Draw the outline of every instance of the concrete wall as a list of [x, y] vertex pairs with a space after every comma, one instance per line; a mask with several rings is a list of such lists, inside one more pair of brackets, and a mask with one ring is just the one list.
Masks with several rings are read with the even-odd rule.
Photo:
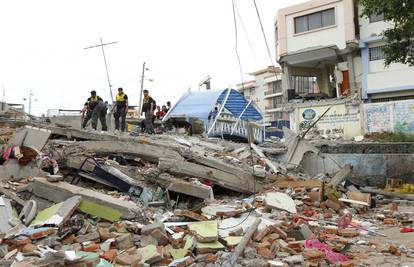
[[365, 130], [367, 133], [372, 132], [397, 132], [414, 133], [414, 100], [405, 100], [401, 101], [395, 101], [380, 103], [374, 103], [364, 104], [364, 108]]
[[414, 154], [325, 154], [325, 157], [322, 161], [317, 155], [310, 153], [305, 155], [302, 166], [306, 172], [312, 175], [316, 175], [320, 173], [334, 173], [339, 170], [338, 163], [341, 167], [349, 163], [353, 166], [354, 174], [352, 181], [358, 184], [362, 185], [377, 186], [381, 187], [385, 186], [386, 178], [399, 178], [409, 182], [414, 182]]
[[[313, 0], [307, 2], [285, 8], [278, 11], [277, 20], [275, 24], [277, 27], [277, 55], [280, 56], [285, 54], [312, 47], [336, 45], [341, 49], [346, 48], [346, 41], [355, 41], [354, 12], [352, 0]], [[312, 13], [331, 8], [335, 7], [335, 24], [331, 26], [307, 32], [296, 34], [294, 30], [294, 18], [300, 16]]]
[[[355, 136], [358, 136], [362, 134], [362, 119], [359, 106], [341, 104], [333, 106], [317, 124], [316, 127], [320, 134], [325, 136], [334, 135], [342, 136], [346, 139], [350, 139]], [[300, 132], [306, 129], [325, 112], [329, 105], [323, 106], [316, 106], [295, 108], [290, 118], [291, 128], [296, 132]]]

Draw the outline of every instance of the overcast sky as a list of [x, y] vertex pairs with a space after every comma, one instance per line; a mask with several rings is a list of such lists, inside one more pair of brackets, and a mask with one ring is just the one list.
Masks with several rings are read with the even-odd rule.
[[[105, 0], [37, 1], [0, 1], [0, 42], [0, 89], [5, 88], [5, 101], [28, 104], [22, 100], [28, 97], [31, 88], [37, 101], [32, 103], [32, 113], [40, 115], [51, 109], [80, 109], [92, 90], [96, 90], [104, 100], [110, 100], [109, 92], [102, 54], [99, 48], [84, 50], [84, 47], [98, 44], [101, 36], [104, 42], [118, 41], [116, 44], [105, 47], [111, 82], [114, 94], [119, 86], [129, 95], [131, 105], [138, 104], [141, 72], [143, 60], [147, 63], [148, 71], [145, 76], [155, 80], [151, 82], [145, 81], [145, 87], [160, 105], [169, 100], [174, 102], [191, 86], [192, 90], [198, 90], [198, 84], [207, 74], [211, 76], [212, 88], [224, 88], [241, 82], [240, 74], [234, 47], [235, 38], [231, 0]], [[249, 79], [247, 73], [271, 65], [252, 0], [235, 0], [244, 28], [237, 14], [239, 51], [245, 80]], [[256, 0], [273, 57], [274, 48], [273, 20], [279, 8], [302, 2], [302, 0]], [[245, 30], [250, 40], [250, 47]]]

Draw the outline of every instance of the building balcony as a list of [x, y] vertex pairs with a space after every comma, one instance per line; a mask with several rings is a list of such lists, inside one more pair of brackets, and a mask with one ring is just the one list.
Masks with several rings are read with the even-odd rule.
[[263, 98], [267, 99], [275, 97], [283, 96], [283, 92], [282, 91], [278, 92], [274, 92], [270, 91], [271, 92], [265, 92], [265, 97]]

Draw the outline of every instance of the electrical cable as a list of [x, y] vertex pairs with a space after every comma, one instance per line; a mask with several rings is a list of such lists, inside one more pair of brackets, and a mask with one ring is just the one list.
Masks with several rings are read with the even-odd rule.
[[221, 230], [225, 230], [233, 228], [238, 226], [245, 222], [249, 217], [251, 215], [252, 211], [253, 211], [257, 208], [254, 208], [250, 209], [249, 213], [246, 217], [246, 218], [241, 221], [241, 222], [234, 225], [235, 226], [220, 228], [220, 227], [217, 229]]
[[244, 91], [244, 82], [242, 68], [240, 58], [238, 51], [238, 37], [237, 24], [236, 17], [235, 4], [235, 0], [232, 0], [233, 19], [234, 23], [235, 35], [235, 50], [239, 66], [240, 73], [241, 77], [241, 83], [243, 91]]
[[255, 61], [256, 65], [258, 65], [258, 60], [253, 48], [251, 41], [244, 24], [238, 8], [237, 5], [236, 0], [234, 0], [234, 4], [236, 12], [241, 24], [247, 40], [251, 51]]
[[[275, 65], [273, 61], [272, 57], [268, 43], [264, 30], [262, 22], [258, 9], [256, 2], [256, 0], [253, 0], [253, 1], [255, 8], [256, 12], [260, 25], [261, 29], [264, 39], [267, 49], [268, 54], [272, 65], [273, 66], [275, 67]], [[278, 79], [276, 72], [274, 72], [276, 79]]]

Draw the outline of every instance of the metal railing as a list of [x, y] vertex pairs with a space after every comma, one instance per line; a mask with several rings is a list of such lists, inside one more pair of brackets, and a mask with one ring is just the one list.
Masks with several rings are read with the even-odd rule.
[[[244, 138], [248, 139], [248, 128], [249, 122], [244, 120], [240, 120], [236, 125], [236, 121], [222, 120], [218, 119], [211, 129], [212, 122], [207, 125], [206, 130], [211, 128], [210, 132], [208, 136], [211, 137], [216, 136], [220, 136], [224, 139], [224, 135], [230, 135]], [[263, 143], [263, 128], [257, 125], [252, 124], [252, 130], [253, 138], [256, 143]]]

